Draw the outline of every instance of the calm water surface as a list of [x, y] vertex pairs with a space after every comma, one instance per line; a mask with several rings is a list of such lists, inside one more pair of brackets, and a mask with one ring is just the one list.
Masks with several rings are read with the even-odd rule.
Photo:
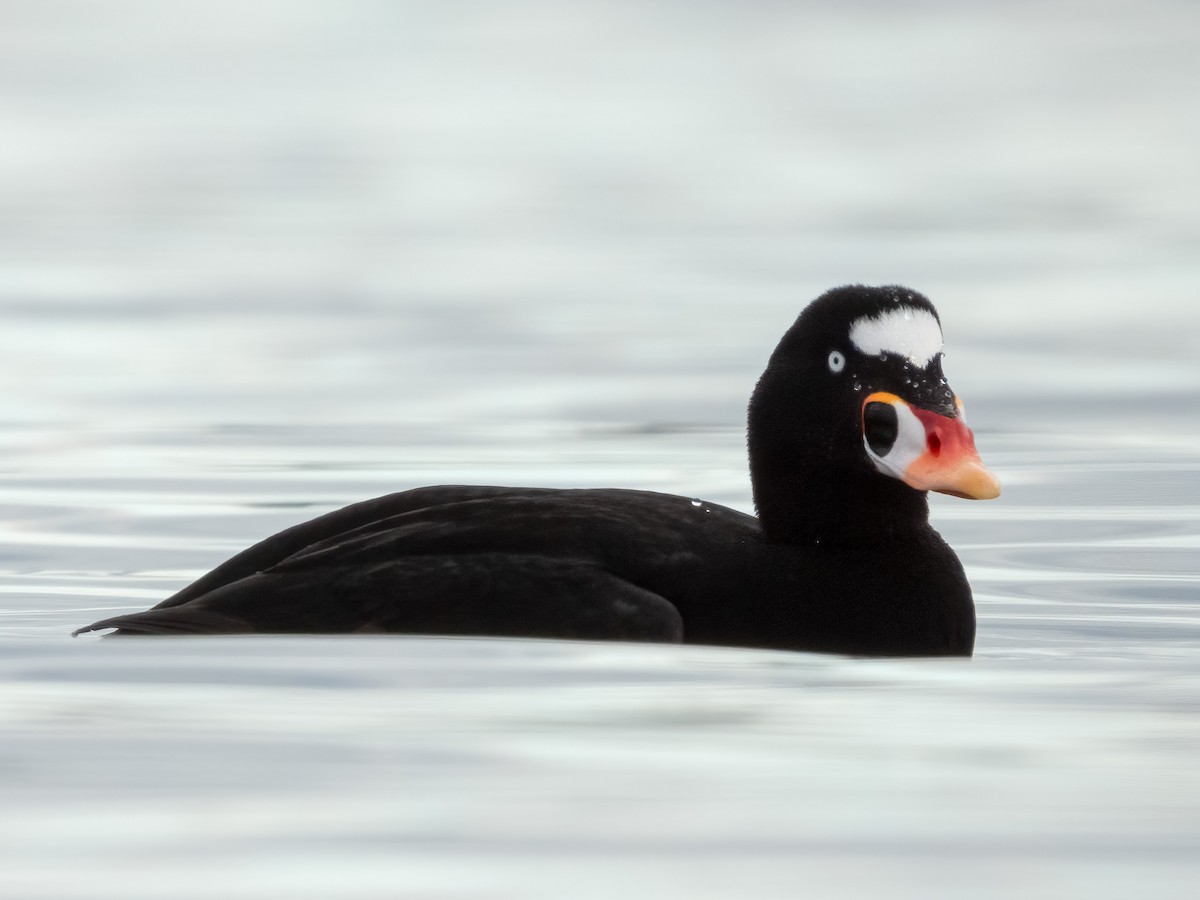
[[[1200, 20], [1192, 3], [1132, 3], [1068, 4], [913, 4], [903, 17], [881, 4], [573, 4], [571, 13], [530, 3], [441, 6], [361, 3], [207, 4], [78, 6], [13, 14], [0, 39], [10, 76], [0, 86], [6, 137], [0, 176], [0, 887], [3, 897], [992, 897], [1193, 898], [1200, 877], [1200, 436], [1196, 85]], [[947, 330], [947, 370], [1006, 494], [993, 504], [934, 498], [933, 519], [967, 565], [981, 618], [974, 660], [881, 661], [707, 648], [408, 638], [226, 638], [109, 642], [66, 636], [99, 616], [151, 605], [258, 537], [354, 500], [433, 482], [648, 487], [749, 509], [742, 425], [745, 401], [776, 340], [811, 296], [847, 280], [909, 283], [937, 302]]]

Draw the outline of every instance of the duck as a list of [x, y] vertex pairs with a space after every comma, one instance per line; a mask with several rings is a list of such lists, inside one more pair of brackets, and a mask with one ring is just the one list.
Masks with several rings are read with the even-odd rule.
[[773, 351], [748, 403], [747, 444], [755, 515], [681, 495], [617, 488], [558, 489], [463, 485], [421, 487], [359, 502], [288, 528], [249, 547], [149, 610], [104, 618], [73, 633], [104, 631], [120, 636], [242, 634], [391, 634], [685, 643], [864, 656], [971, 656], [977, 624], [971, 588], [957, 555], [929, 523], [928, 491], [979, 500], [998, 497], [1000, 483], [982, 463], [960, 401], [944, 376], [941, 319], [928, 298], [906, 287], [851, 284], [826, 291], [804, 308]]

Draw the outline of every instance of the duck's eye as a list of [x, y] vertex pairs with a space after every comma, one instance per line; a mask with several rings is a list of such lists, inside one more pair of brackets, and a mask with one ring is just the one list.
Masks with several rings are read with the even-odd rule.
[[880, 457], [886, 456], [892, 448], [896, 440], [898, 432], [898, 418], [896, 410], [892, 404], [881, 402], [871, 402], [866, 404], [863, 413], [863, 422], [864, 436], [870, 450]]
[[832, 350], [828, 357], [828, 365], [830, 370], [834, 373], [839, 373], [843, 371], [846, 361], [844, 356], [840, 351]]

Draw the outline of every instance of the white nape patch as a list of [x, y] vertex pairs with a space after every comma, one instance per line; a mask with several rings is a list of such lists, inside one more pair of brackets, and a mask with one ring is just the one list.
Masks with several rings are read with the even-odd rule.
[[875, 316], [865, 316], [854, 321], [850, 329], [850, 340], [859, 351], [867, 355], [877, 355], [887, 352], [903, 356], [920, 369], [926, 367], [943, 348], [943, 337], [937, 320], [928, 310], [901, 305]]

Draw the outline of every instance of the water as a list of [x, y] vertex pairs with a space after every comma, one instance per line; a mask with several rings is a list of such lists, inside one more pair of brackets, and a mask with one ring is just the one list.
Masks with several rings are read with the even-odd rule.
[[[15, 897], [797, 897], [1192, 897], [1199, 873], [1200, 429], [1197, 420], [1197, 24], [1193, 5], [1158, 3], [875, 4], [329, 4], [71, 4], [5, 7], [0, 196], [0, 894]], [[807, 298], [849, 280], [910, 283], [937, 302], [947, 331], [947, 373], [1006, 492], [992, 504], [935, 499], [934, 522], [964, 559], [980, 612], [974, 660], [876, 661], [708, 648], [389, 638], [236, 638], [107, 643], [66, 637], [72, 627], [156, 601], [260, 536], [356, 499], [437, 482], [643, 487], [749, 509], [741, 424], [747, 396], [771, 349]]]

